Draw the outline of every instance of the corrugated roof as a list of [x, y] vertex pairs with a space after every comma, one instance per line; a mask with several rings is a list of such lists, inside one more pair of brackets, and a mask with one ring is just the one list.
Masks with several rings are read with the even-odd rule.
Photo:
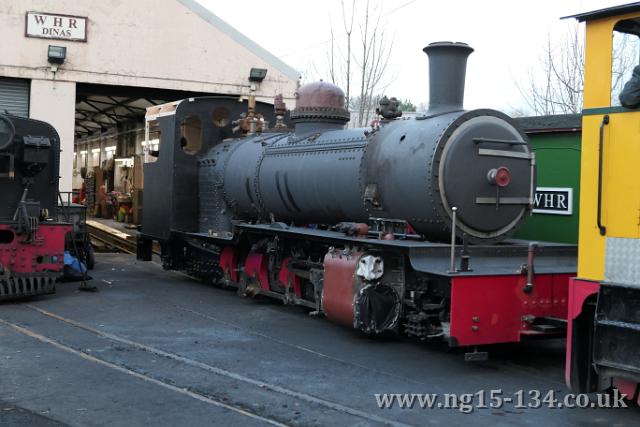
[[293, 80], [297, 80], [300, 76], [300, 73], [266, 50], [224, 21], [209, 10], [194, 0], [176, 0], [210, 24], [222, 31], [234, 40]]

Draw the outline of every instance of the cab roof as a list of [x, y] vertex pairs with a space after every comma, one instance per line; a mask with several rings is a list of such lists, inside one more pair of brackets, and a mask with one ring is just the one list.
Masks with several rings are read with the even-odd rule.
[[574, 18], [581, 22], [621, 15], [638, 11], [640, 11], [640, 2], [636, 2], [592, 11], [563, 17], [560, 19]]

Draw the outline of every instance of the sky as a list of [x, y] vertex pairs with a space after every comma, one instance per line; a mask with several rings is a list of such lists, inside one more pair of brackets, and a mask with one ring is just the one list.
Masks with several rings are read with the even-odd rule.
[[[493, 108], [509, 113], [528, 110], [518, 87], [526, 87], [529, 73], [535, 74], [540, 68], [540, 59], [548, 39], [552, 44], [560, 42], [569, 30], [573, 20], [559, 20], [564, 16], [626, 3], [619, 0], [551, 0], [524, 1], [518, 0], [452, 0], [442, 1], [420, 0], [379, 0], [385, 33], [394, 39], [387, 74], [385, 95], [410, 100], [417, 105], [428, 101], [428, 61], [422, 48], [433, 41], [450, 41], [465, 42], [475, 49], [468, 62], [465, 96], [465, 108]], [[330, 79], [326, 72], [333, 25], [336, 43], [344, 47], [345, 39], [341, 26], [341, 0], [289, 0], [267, 1], [245, 0], [240, 3], [218, 0], [197, 0], [219, 17], [300, 72], [307, 79]], [[357, 0], [355, 9], [364, 8], [365, 0]]]

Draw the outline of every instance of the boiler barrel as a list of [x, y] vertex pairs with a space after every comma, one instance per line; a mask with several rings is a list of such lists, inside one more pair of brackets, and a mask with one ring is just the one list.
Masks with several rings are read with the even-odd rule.
[[[245, 219], [270, 218], [299, 225], [314, 223], [334, 224], [343, 221], [365, 221], [370, 217], [406, 220], [414, 229], [433, 240], [446, 240], [451, 230], [451, 207], [458, 207], [458, 231], [472, 241], [491, 241], [503, 238], [515, 229], [529, 211], [534, 183], [533, 157], [526, 138], [506, 115], [490, 110], [475, 110], [436, 115], [419, 120], [397, 120], [383, 126], [379, 131], [366, 136], [364, 129], [334, 130], [300, 137], [293, 134], [255, 137], [236, 142], [241, 145], [229, 154], [224, 173], [224, 194], [238, 216]], [[498, 170], [500, 182], [496, 182], [495, 174]]]
[[277, 221], [294, 222], [298, 224], [320, 223], [331, 224], [347, 220], [366, 221], [368, 215], [362, 201], [359, 180], [359, 172], [364, 150], [368, 141], [362, 129], [329, 131], [308, 137], [299, 137], [294, 135], [274, 136], [265, 140], [261, 136], [237, 142], [248, 147], [237, 148], [230, 157], [225, 170], [225, 193], [238, 214], [245, 219], [254, 219], [258, 211], [263, 218], [274, 217]]

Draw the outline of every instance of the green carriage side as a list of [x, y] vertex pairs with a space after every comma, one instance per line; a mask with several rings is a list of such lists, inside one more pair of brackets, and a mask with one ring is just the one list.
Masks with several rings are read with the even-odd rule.
[[581, 114], [561, 115], [516, 118], [517, 123], [522, 127], [529, 138], [536, 156], [537, 170], [537, 188], [533, 213], [513, 237], [521, 239], [577, 244], [578, 232], [580, 189], [581, 129]]

